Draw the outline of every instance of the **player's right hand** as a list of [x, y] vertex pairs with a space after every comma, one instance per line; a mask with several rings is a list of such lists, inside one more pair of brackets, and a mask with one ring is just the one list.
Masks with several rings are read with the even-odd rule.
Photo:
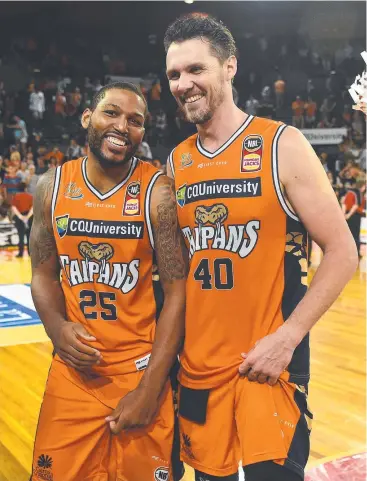
[[90, 335], [86, 329], [81, 324], [65, 321], [60, 327], [55, 335], [52, 336], [52, 340], [56, 352], [63, 361], [70, 366], [78, 370], [85, 371], [90, 369], [93, 365], [100, 364], [102, 358], [101, 353], [81, 340], [91, 342], [96, 341], [96, 338]]

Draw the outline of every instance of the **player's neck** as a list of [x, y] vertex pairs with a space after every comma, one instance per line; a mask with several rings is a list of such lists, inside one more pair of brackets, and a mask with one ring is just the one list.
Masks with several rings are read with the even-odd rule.
[[212, 119], [206, 123], [201, 125], [197, 125], [198, 132], [202, 146], [210, 152], [214, 152], [224, 144], [240, 127], [244, 123], [248, 116], [247, 114], [242, 111], [232, 102], [229, 106], [222, 104], [216, 111]]
[[89, 182], [102, 194], [109, 192], [114, 187], [123, 181], [127, 176], [131, 166], [133, 159], [131, 159], [125, 164], [112, 167], [103, 167], [93, 154], [89, 151], [86, 166], [86, 171]]

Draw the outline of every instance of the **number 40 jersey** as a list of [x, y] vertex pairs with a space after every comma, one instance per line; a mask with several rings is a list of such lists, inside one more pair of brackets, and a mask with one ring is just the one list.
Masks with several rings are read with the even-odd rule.
[[[275, 331], [287, 319], [307, 290], [307, 235], [304, 227], [283, 196], [278, 174], [277, 156], [279, 138], [286, 126], [271, 120], [248, 116], [245, 122], [221, 148], [211, 153], [203, 147], [197, 134], [187, 139], [176, 147], [168, 158], [175, 181], [177, 207], [180, 226], [189, 251], [190, 267], [187, 291], [185, 346], [180, 357], [181, 363], [180, 381], [185, 387], [201, 389], [213, 388], [229, 380], [238, 373], [242, 352], [249, 352], [258, 340]], [[309, 349], [307, 336], [297, 348], [289, 368], [291, 382], [304, 383], [309, 380]]]
[[155, 334], [156, 308], [152, 280], [153, 252], [153, 236], [150, 218], [150, 199], [153, 186], [160, 173], [149, 164], [133, 157], [127, 177], [107, 193], [102, 194], [90, 182], [87, 176], [87, 157], [68, 162], [57, 169], [52, 201], [52, 213], [54, 233], [61, 270], [61, 283], [65, 298], [67, 317], [69, 321], [81, 323], [98, 340], [89, 344], [102, 352], [103, 362], [93, 369], [104, 375], [123, 374], [143, 369], [147, 365]]

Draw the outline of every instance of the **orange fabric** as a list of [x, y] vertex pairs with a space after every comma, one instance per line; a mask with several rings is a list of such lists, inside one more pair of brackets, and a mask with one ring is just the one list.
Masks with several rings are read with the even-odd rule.
[[152, 179], [158, 171], [151, 165], [136, 159], [132, 162], [130, 172], [127, 178], [103, 197], [90, 184], [82, 170], [85, 164], [81, 158], [65, 163], [61, 168], [61, 177], [53, 220], [56, 243], [62, 269], [62, 287], [66, 301], [66, 310], [69, 321], [82, 323], [97, 340], [92, 345], [102, 352], [103, 360], [95, 371], [104, 375], [122, 374], [135, 371], [140, 364], [139, 360], [150, 353], [155, 335], [156, 319], [156, 306], [152, 283], [153, 250], [149, 238], [145, 203], [147, 190]]
[[138, 385], [143, 373], [137, 372], [122, 376], [106, 377], [89, 377], [68, 367], [56, 359], [52, 362], [38, 424], [34, 451], [32, 481], [43, 481], [47, 480], [60, 481], [112, 481], [123, 480], [136, 481], [160, 479], [166, 478], [155, 476], [155, 472], [160, 469], [171, 476], [171, 458], [174, 422], [173, 404], [171, 387], [168, 382], [162, 397], [160, 409], [152, 425], [148, 428], [112, 435], [105, 419], [117, 405], [119, 400]]
[[[288, 456], [289, 451], [296, 432], [297, 423], [304, 414], [300, 412], [294, 397], [297, 386], [287, 381], [287, 373], [284, 373], [275, 386], [251, 382], [246, 378], [238, 376], [227, 383], [210, 391], [209, 395], [206, 420], [205, 424], [197, 424], [181, 416], [179, 418], [180, 428], [181, 460], [196, 469], [215, 476], [222, 477], [237, 473], [239, 460], [245, 466], [255, 463], [272, 460], [279, 464], [283, 465]], [[300, 424], [298, 434], [298, 455], [300, 451], [299, 446], [306, 451], [308, 442], [307, 423]], [[298, 470], [302, 470], [303, 466], [298, 466]], [[299, 394], [305, 398], [305, 394]]]
[[305, 103], [305, 109], [307, 117], [314, 117], [316, 112], [316, 109], [317, 107], [315, 102], [311, 102], [309, 103]]
[[285, 89], [285, 82], [282, 80], [277, 80], [274, 84], [275, 92], [280, 93], [284, 93]]
[[12, 205], [17, 208], [20, 213], [24, 213], [29, 212], [33, 205], [33, 196], [30, 194], [26, 192], [20, 192], [16, 194], [15, 194], [12, 200]]
[[352, 208], [354, 205], [358, 204], [358, 199], [356, 194], [353, 190], [348, 190], [344, 199], [344, 203], [346, 207], [346, 212], [349, 212]]
[[[286, 215], [281, 206], [274, 187], [272, 169], [272, 145], [275, 134], [281, 123], [255, 117], [244, 130], [224, 149], [212, 158], [197, 147], [197, 135], [192, 136], [178, 146], [173, 152], [173, 158], [179, 222], [187, 245], [190, 250], [190, 270], [187, 284], [186, 323], [185, 346], [180, 357], [181, 363], [180, 382], [188, 388], [211, 388], [224, 383], [235, 376], [241, 362], [240, 353], [249, 351], [259, 339], [275, 331], [284, 321], [281, 308], [281, 302], [284, 291], [284, 254], [286, 242]], [[255, 147], [260, 138], [264, 141], [260, 150]], [[223, 194], [215, 195], [215, 188], [220, 188]]]
[[304, 112], [304, 102], [302, 101], [294, 101], [292, 104], [292, 108], [294, 116], [301, 116]]

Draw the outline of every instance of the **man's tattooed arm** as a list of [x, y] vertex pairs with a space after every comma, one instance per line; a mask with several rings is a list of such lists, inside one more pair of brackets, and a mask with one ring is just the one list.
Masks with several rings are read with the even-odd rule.
[[165, 384], [169, 371], [177, 356], [183, 343], [185, 315], [185, 291], [188, 268], [188, 255], [178, 223], [175, 198], [174, 181], [165, 176], [161, 176], [157, 180], [153, 188], [150, 208], [158, 270], [164, 293], [164, 304], [158, 321], [151, 359], [139, 386], [146, 388], [150, 395], [159, 395]]
[[46, 331], [50, 338], [52, 339], [60, 324], [66, 320], [64, 295], [60, 283], [60, 265], [58, 259], [57, 250], [52, 225], [51, 208], [52, 194], [55, 177], [55, 169], [50, 169], [39, 179], [34, 199], [34, 216], [30, 238], [30, 251], [32, 267], [32, 278], [31, 287], [32, 297], [39, 316], [44, 325]]

